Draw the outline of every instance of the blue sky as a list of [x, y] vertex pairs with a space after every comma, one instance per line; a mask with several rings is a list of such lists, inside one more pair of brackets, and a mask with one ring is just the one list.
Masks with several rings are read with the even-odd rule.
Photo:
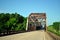
[[41, 13], [44, 13], [45, 12], [47, 16], [47, 25], [51, 25], [52, 23], [56, 21], [60, 21], [60, 0], [0, 0], [0, 12], [4, 12], [4, 13], [8, 12], [11, 13], [15, 13], [16, 12], [25, 17], [27, 17], [30, 13], [34, 12], [39, 13], [37, 12]]

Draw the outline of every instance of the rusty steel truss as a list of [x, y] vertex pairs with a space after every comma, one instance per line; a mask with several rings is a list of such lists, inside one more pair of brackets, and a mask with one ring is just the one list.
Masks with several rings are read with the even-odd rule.
[[42, 27], [45, 31], [46, 29], [46, 13], [32, 13], [28, 16], [27, 21], [27, 26], [26, 30], [33, 31], [33, 30], [42, 29]]

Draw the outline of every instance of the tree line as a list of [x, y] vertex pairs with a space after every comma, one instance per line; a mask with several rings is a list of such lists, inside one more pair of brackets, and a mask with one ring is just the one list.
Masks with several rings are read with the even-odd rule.
[[25, 31], [26, 27], [26, 23], [27, 17], [23, 17], [23, 16], [17, 13], [0, 13], [0, 33], [5, 32], [7, 32], [7, 34], [11, 31], [20, 31], [18, 30], [22, 31]]
[[48, 30], [60, 36], [60, 22], [53, 22], [53, 24], [48, 26]]
[[53, 24], [53, 28], [58, 32], [60, 31], [60, 22], [54, 22]]

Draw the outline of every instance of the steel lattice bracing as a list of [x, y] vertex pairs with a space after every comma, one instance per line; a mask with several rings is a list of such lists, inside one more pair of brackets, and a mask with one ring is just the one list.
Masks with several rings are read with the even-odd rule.
[[46, 29], [46, 13], [31, 13], [29, 16], [27, 22], [28, 20], [27, 24], [28, 22], [27, 26], [27, 30], [35, 30], [42, 29], [42, 28]]

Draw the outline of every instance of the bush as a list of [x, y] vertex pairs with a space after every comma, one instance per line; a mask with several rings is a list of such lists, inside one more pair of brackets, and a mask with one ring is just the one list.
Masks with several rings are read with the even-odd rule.
[[15, 30], [16, 31], [21, 30], [22, 31], [26, 29], [26, 20], [27, 18], [20, 15], [16, 13], [11, 13], [13, 14], [9, 13], [0, 13], [0, 33], [5, 30], [6, 31], [8, 32], [12, 30], [12, 31]]
[[59, 30], [60, 26], [59, 27], [60, 23], [60, 22], [54, 22], [53, 25], [48, 26], [48, 31], [53, 32], [51, 33], [55, 33], [55, 34], [60, 36], [60, 28]]

